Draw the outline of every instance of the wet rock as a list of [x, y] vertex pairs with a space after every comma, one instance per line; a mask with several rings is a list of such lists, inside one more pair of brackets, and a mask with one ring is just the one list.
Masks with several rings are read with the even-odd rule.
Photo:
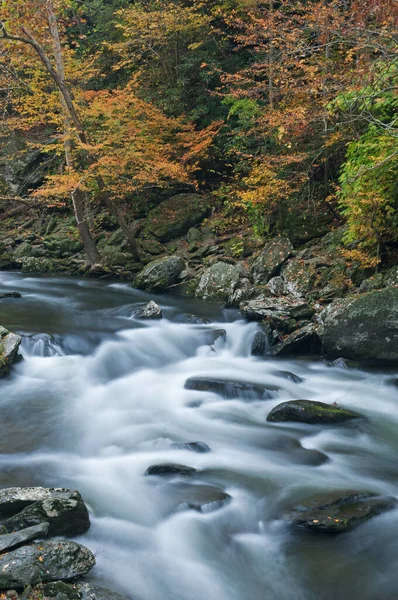
[[18, 292], [10, 292], [8, 293], [0, 294], [0, 299], [11, 298], [20, 298], [23, 296]]
[[158, 304], [153, 301], [151, 301], [143, 307], [134, 313], [134, 317], [138, 319], [162, 319], [162, 311]]
[[41, 488], [8, 488], [0, 491], [0, 516], [13, 515], [3, 521], [2, 526], [9, 533], [45, 522], [49, 524], [48, 536], [61, 535], [73, 536], [85, 533], [90, 527], [88, 511], [79, 492], [60, 488], [51, 489]]
[[17, 531], [13, 533], [6, 534], [0, 535], [0, 553], [7, 551], [9, 551], [35, 539], [42, 537], [46, 537], [48, 533], [49, 529], [49, 523], [40, 523], [40, 524]]
[[272, 354], [279, 356], [285, 356], [299, 354], [318, 354], [321, 349], [321, 339], [318, 332], [318, 328], [315, 324], [310, 324], [290, 334], [272, 349]]
[[257, 331], [255, 335], [252, 342], [251, 347], [251, 356], [263, 356], [267, 352], [269, 348], [268, 339], [265, 333], [261, 331]]
[[277, 272], [284, 263], [293, 253], [293, 247], [290, 241], [286, 238], [277, 238], [266, 244], [262, 252], [255, 260], [252, 265], [252, 272], [254, 283], [257, 284], [266, 283], [273, 275], [277, 274]]
[[194, 510], [198, 512], [205, 513], [212, 512], [221, 508], [227, 504], [232, 500], [232, 497], [221, 489], [211, 486], [197, 485], [186, 489], [182, 496], [183, 496], [182, 501], [178, 508], [181, 510]]
[[184, 317], [182, 322], [185, 324], [201, 325], [205, 325], [210, 323], [210, 320], [193, 314], [189, 314], [191, 315], [187, 315]]
[[331, 425], [343, 423], [355, 419], [362, 418], [359, 414], [335, 405], [330, 405], [320, 402], [305, 400], [294, 400], [279, 404], [271, 410], [267, 418], [267, 422], [273, 422], [277, 423], [284, 422], [295, 422], [308, 424]]
[[294, 319], [302, 319], [309, 318], [315, 313], [305, 300], [301, 299], [283, 297], [279, 298], [261, 295], [255, 299], [244, 302], [239, 307], [242, 314], [248, 320], [260, 321], [266, 319], [276, 320], [293, 318]]
[[295, 383], [302, 383], [304, 380], [302, 378], [295, 374], [288, 371], [278, 370], [272, 372], [272, 375], [286, 379]]
[[196, 296], [204, 300], [219, 301], [227, 301], [229, 297], [233, 294], [238, 285], [240, 279], [244, 272], [241, 264], [233, 265], [222, 261], [218, 261], [210, 267], [206, 269], [200, 279], [199, 284], [196, 290]]
[[207, 453], [211, 452], [211, 450], [209, 446], [203, 442], [182, 442], [178, 443], [173, 443], [172, 446], [174, 449], [185, 450], [191, 451], [197, 453]]
[[229, 399], [241, 398], [247, 400], [254, 400], [274, 398], [279, 387], [273, 386], [268, 386], [267, 388], [252, 384], [234, 381], [220, 380], [201, 378], [189, 378], [186, 382], [184, 386], [185, 389], [205, 392], [211, 392]]
[[81, 600], [127, 600], [126, 597], [118, 593], [99, 586], [88, 584], [90, 583], [78, 583], [76, 586], [77, 590], [79, 591]]
[[40, 582], [45, 582], [71, 579], [88, 573], [95, 564], [95, 558], [91, 551], [81, 545], [71, 541], [56, 540], [54, 541], [45, 541], [16, 549], [0, 556], [0, 589], [20, 588]]
[[346, 492], [334, 492], [315, 497], [308, 501], [302, 502], [287, 514], [286, 518], [298, 527], [322, 533], [343, 533], [350, 530], [360, 524], [377, 515], [396, 507], [397, 503], [396, 498], [380, 497], [372, 493], [353, 491]]
[[145, 229], [145, 234], [152, 234], [162, 242], [167, 242], [183, 235], [188, 232], [190, 228], [198, 224], [208, 215], [209, 209], [209, 202], [207, 197], [199, 194], [179, 194], [165, 201], [149, 212], [146, 220]]
[[139, 289], [143, 289], [151, 292], [156, 291], [161, 291], [169, 287], [177, 282], [179, 274], [185, 269], [185, 261], [180, 256], [169, 256], [151, 262], [138, 274], [134, 282], [134, 286]]
[[153, 465], [149, 467], [146, 471], [145, 475], [171, 476], [174, 475], [192, 475], [196, 473], [196, 469], [192, 467], [184, 465], [172, 463], [162, 463], [164, 464]]
[[0, 377], [7, 375], [9, 372], [12, 364], [16, 359], [18, 355], [18, 351], [22, 340], [21, 336], [10, 332], [5, 328], [0, 326]]
[[392, 287], [356, 296], [351, 296], [333, 303], [320, 314], [324, 324], [324, 331], [322, 349], [327, 358], [334, 359], [341, 356], [366, 363], [387, 363], [396, 364], [398, 360], [398, 287]]

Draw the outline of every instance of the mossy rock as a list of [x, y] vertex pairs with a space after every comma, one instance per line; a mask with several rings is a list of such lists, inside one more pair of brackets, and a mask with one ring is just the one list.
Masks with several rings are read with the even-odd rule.
[[177, 282], [180, 274], [185, 267], [185, 262], [180, 256], [169, 256], [150, 262], [137, 276], [134, 281], [134, 286], [139, 289], [143, 289], [149, 291], [161, 291], [166, 289]]
[[219, 261], [204, 271], [196, 291], [196, 296], [204, 300], [219, 301], [227, 301], [235, 290], [243, 273], [241, 264], [233, 265]]
[[207, 197], [197, 194], [180, 194], [163, 202], [148, 213], [144, 233], [147, 237], [154, 236], [162, 242], [170, 241], [187, 233], [190, 228], [200, 223], [207, 215], [209, 211], [209, 201]]
[[18, 259], [31, 256], [32, 254], [32, 248], [31, 244], [27, 242], [24, 242], [17, 246], [13, 252], [14, 259]]
[[333, 425], [342, 423], [360, 418], [359, 414], [335, 405], [330, 405], [320, 402], [305, 400], [293, 400], [278, 405], [272, 409], [267, 418], [267, 421], [276, 423], [287, 422], [295, 422], [308, 424]]
[[143, 251], [151, 255], [159, 255], [165, 253], [166, 249], [158, 240], [152, 239], [145, 239], [140, 241], [140, 245]]
[[68, 237], [61, 238], [57, 235], [49, 236], [44, 239], [43, 244], [44, 247], [50, 255], [56, 258], [61, 258], [75, 254], [79, 252], [84, 248], [83, 244], [80, 239], [75, 239]]
[[0, 378], [8, 374], [10, 370], [12, 364], [17, 357], [20, 344], [22, 340], [21, 336], [10, 332], [5, 328], [0, 326]]

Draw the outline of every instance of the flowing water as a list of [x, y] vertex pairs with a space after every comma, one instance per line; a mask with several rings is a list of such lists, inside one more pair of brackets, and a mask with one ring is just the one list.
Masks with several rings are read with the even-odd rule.
[[[347, 600], [398, 600], [398, 509], [379, 516], [344, 535], [329, 537], [294, 532], [281, 517], [285, 509], [312, 492], [357, 489], [398, 496], [398, 389], [388, 384], [389, 374], [331, 367], [320, 361], [259, 359], [250, 356], [250, 345], [258, 326], [240, 321], [238, 312], [171, 296], [154, 297], [164, 311], [163, 321], [141, 322], [130, 316], [151, 297], [124, 284], [67, 278], [34, 278], [15, 273], [0, 273], [0, 293], [19, 290], [23, 298], [0, 301], [0, 323], [23, 336], [22, 361], [14, 367], [12, 376], [1, 382], [0, 486], [37, 485], [79, 488], [91, 510], [92, 528], [78, 540], [95, 552], [98, 561], [90, 579], [122, 592], [134, 600]], [[266, 424], [267, 413], [279, 402], [301, 398], [337, 402], [369, 417], [361, 426], [320, 427], [291, 424]], [[183, 389], [186, 379], [196, 376], [232, 380], [279, 388], [272, 399], [223, 398], [212, 393]], [[201, 512], [181, 509], [182, 492], [199, 490], [204, 485], [217, 486], [232, 496], [232, 501], [217, 510]], [[148, 466], [167, 462], [189, 465], [200, 471], [188, 480], [144, 476]], [[172, 443], [200, 441], [209, 445], [212, 452], [200, 454], [172, 447]], [[279, 370], [290, 371], [304, 379], [297, 384], [274, 373]], [[210, 324], [193, 324], [192, 313], [208, 320]], [[220, 328], [227, 330], [226, 338], [213, 333]]]

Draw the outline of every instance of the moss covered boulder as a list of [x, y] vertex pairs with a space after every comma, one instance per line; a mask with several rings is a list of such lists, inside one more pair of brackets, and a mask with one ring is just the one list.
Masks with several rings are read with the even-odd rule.
[[134, 287], [152, 292], [157, 291], [161, 291], [166, 289], [177, 282], [180, 274], [185, 269], [185, 262], [180, 256], [169, 256], [152, 261], [138, 274], [134, 281]]
[[22, 340], [21, 336], [10, 332], [5, 328], [0, 326], [0, 377], [7, 375], [9, 372], [12, 364], [15, 360], [18, 354], [18, 350]]
[[203, 272], [196, 291], [196, 296], [204, 300], [217, 301], [227, 301], [234, 293], [244, 272], [244, 267], [240, 264], [234, 265], [222, 261], [218, 261]]
[[322, 314], [324, 329], [322, 349], [324, 354], [331, 359], [342, 357], [366, 363], [375, 363], [398, 364], [398, 287], [390, 287], [381, 290], [377, 290], [357, 296], [352, 296], [333, 302]]
[[322, 533], [344, 533], [375, 516], [396, 507], [397, 503], [396, 498], [381, 497], [369, 492], [348, 491], [344, 492], [339, 491], [317, 496], [301, 502], [284, 516], [297, 527]]
[[272, 409], [267, 418], [267, 422], [273, 422], [277, 423], [284, 422], [295, 422], [309, 424], [334, 425], [357, 419], [361, 417], [358, 413], [345, 409], [335, 405], [330, 405], [320, 402], [305, 400], [293, 400], [278, 405]]
[[191, 194], [180, 194], [165, 201], [149, 212], [146, 222], [145, 229], [145, 234], [153, 235], [162, 242], [166, 242], [186, 234], [190, 228], [201, 222], [209, 214], [209, 201], [207, 197], [199, 194]]

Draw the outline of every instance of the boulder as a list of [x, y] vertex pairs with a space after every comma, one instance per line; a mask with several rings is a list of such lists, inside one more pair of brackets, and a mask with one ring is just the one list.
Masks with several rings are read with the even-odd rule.
[[173, 443], [172, 446], [175, 449], [191, 451], [197, 453], [207, 453], [211, 452], [211, 450], [209, 446], [203, 442], [181, 442], [179, 443]]
[[134, 313], [134, 317], [138, 319], [151, 319], [149, 320], [158, 319], [162, 319], [162, 311], [158, 304], [153, 301], [151, 301]]
[[273, 386], [267, 386], [267, 388], [253, 384], [234, 381], [209, 379], [203, 378], [189, 378], [184, 385], [185, 389], [206, 392], [211, 392], [226, 398], [231, 399], [239, 398], [247, 400], [260, 400], [274, 398], [279, 387]]
[[243, 266], [239, 263], [235, 265], [220, 261], [218, 261], [210, 267], [205, 270], [200, 279], [199, 284], [196, 290], [196, 296], [204, 300], [217, 301], [228, 301], [229, 297], [233, 294], [238, 285], [240, 279], [244, 272]]
[[85, 533], [91, 527], [87, 508], [79, 492], [75, 490], [68, 490], [61, 488], [50, 489], [44, 488], [7, 488], [0, 491], [0, 513], [2, 517], [8, 516], [2, 523], [3, 531], [11, 533], [23, 529], [44, 523], [48, 523], [49, 527], [48, 535], [62, 535], [73, 536]]
[[305, 300], [301, 299], [283, 297], [279, 298], [260, 295], [255, 299], [242, 302], [239, 308], [243, 316], [249, 320], [260, 321], [266, 319], [276, 320], [293, 318], [294, 319], [302, 319], [309, 318], [315, 313]]
[[7, 375], [9, 372], [12, 364], [17, 357], [20, 344], [22, 340], [21, 336], [10, 332], [5, 328], [0, 326], [0, 377]]
[[23, 296], [18, 292], [10, 292], [8, 293], [0, 294], [0, 299], [13, 298], [20, 298]]
[[288, 371], [281, 370], [277, 370], [272, 372], [272, 375], [286, 379], [295, 383], [302, 383], [304, 380], [302, 378], [295, 374]]
[[294, 400], [282, 403], [273, 408], [268, 415], [267, 421], [276, 423], [287, 422], [295, 422], [309, 424], [330, 425], [334, 425], [361, 418], [359, 414], [335, 405], [330, 405], [320, 402], [305, 400]]
[[302, 502], [284, 516], [297, 527], [322, 533], [342, 533], [348, 531], [372, 517], [396, 507], [397, 503], [396, 498], [381, 497], [369, 492], [349, 491], [345, 492], [333, 492], [314, 497], [307, 501]]
[[158, 255], [162, 254], [166, 252], [166, 248], [158, 241], [153, 239], [149, 239], [147, 240], [142, 240], [140, 241], [140, 245], [143, 251], [146, 253], [153, 255]]
[[198, 512], [205, 513], [212, 512], [221, 508], [227, 504], [232, 500], [231, 496], [222, 490], [213, 486], [199, 485], [195, 485], [186, 489], [182, 495], [182, 500], [179, 506], [179, 510], [194, 510]]
[[322, 350], [327, 358], [334, 359], [342, 356], [365, 363], [381, 363], [398, 364], [398, 287], [391, 287], [356, 296], [352, 296], [334, 302], [321, 313], [321, 318], [324, 324], [324, 333], [322, 343]]
[[257, 331], [254, 336], [251, 345], [251, 356], [263, 356], [267, 352], [269, 348], [268, 339], [265, 333], [261, 331]]
[[71, 541], [59, 540], [50, 540], [19, 548], [0, 556], [0, 589], [20, 588], [40, 582], [46, 582], [60, 580], [66, 580], [83, 575], [89, 572], [95, 564], [95, 558], [91, 551], [81, 545]]
[[187, 233], [189, 229], [202, 221], [209, 214], [209, 201], [207, 197], [199, 194], [189, 194], [180, 194], [164, 201], [155, 208], [149, 212], [146, 220], [145, 229], [145, 233], [153, 235], [162, 242], [170, 241]]
[[294, 259], [289, 261], [288, 261], [282, 270], [281, 275], [288, 293], [298, 297], [304, 296], [314, 288], [315, 283], [317, 276], [317, 272], [316, 263], [313, 261], [306, 261], [298, 259]]
[[285, 238], [277, 238], [267, 243], [261, 253], [254, 261], [252, 265], [252, 272], [254, 283], [257, 284], [265, 283], [272, 277], [277, 274], [278, 271], [285, 262], [293, 253], [293, 247], [289, 239]]
[[172, 463], [162, 463], [164, 464], [153, 465], [149, 467], [146, 471], [146, 475], [170, 476], [177, 475], [192, 475], [196, 473], [196, 469], [192, 467], [184, 465]]
[[169, 256], [150, 262], [137, 276], [134, 282], [134, 286], [139, 289], [143, 289], [151, 292], [164, 290], [174, 284], [178, 281], [178, 277], [185, 267], [185, 262], [180, 256]]
[[272, 354], [279, 356], [284, 356], [300, 354], [318, 354], [321, 349], [321, 339], [318, 332], [319, 328], [312, 323], [293, 332], [272, 348]]
[[12, 550], [35, 539], [47, 536], [49, 529], [49, 524], [44, 522], [12, 533], [4, 534], [0, 535], [0, 553]]
[[99, 586], [94, 585], [87, 583], [78, 583], [76, 587], [80, 594], [80, 600], [127, 600], [126, 597], [118, 593]]

